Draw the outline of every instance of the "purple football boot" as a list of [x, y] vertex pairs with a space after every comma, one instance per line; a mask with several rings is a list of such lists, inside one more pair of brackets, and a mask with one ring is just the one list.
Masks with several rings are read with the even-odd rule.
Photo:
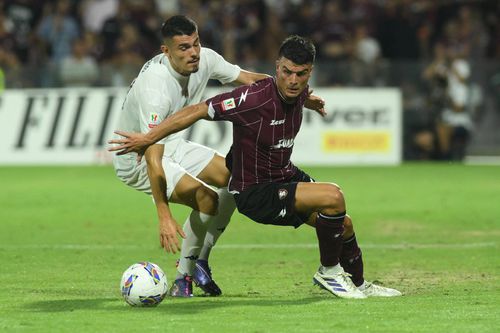
[[183, 277], [175, 280], [172, 285], [169, 291], [169, 295], [173, 297], [193, 297], [192, 277], [187, 275]]
[[204, 291], [206, 295], [211, 296], [218, 296], [222, 294], [221, 290], [212, 278], [211, 270], [208, 264], [208, 260], [197, 260], [194, 274], [193, 279], [196, 285]]

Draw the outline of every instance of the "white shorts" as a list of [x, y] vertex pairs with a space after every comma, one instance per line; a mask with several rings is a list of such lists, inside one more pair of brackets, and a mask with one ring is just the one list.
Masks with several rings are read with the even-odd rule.
[[[182, 139], [175, 140], [176, 148], [170, 156], [164, 155], [162, 161], [163, 168], [166, 174], [167, 188], [167, 197], [169, 200], [180, 179], [186, 174], [197, 177], [213, 158], [217, 152], [212, 149], [196, 143]], [[136, 161], [136, 154], [128, 154], [121, 156], [114, 156], [113, 162], [117, 176], [126, 184], [136, 189], [151, 195], [151, 188], [147, 171], [147, 166], [144, 158], [139, 165]], [[172, 144], [172, 141], [167, 144]]]
[[442, 122], [450, 126], [455, 127], [461, 126], [468, 130], [473, 130], [474, 125], [473, 124], [472, 120], [468, 112], [465, 111], [461, 112], [455, 112], [450, 109], [445, 109], [443, 113], [442, 114]]

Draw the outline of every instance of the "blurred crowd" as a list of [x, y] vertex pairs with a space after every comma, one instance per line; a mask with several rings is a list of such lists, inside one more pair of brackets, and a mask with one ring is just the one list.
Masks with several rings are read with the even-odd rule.
[[[318, 49], [317, 64], [313, 84], [319, 86], [398, 86], [403, 90], [406, 123], [405, 143], [412, 158], [462, 158], [463, 148], [454, 148], [455, 142], [467, 142], [478, 109], [483, 103], [482, 97], [487, 89], [500, 96], [500, 1], [494, 0], [214, 0], [3, 0], [0, 5], [0, 88], [100, 86], [127, 86], [145, 61], [158, 53], [161, 41], [159, 31], [164, 18], [180, 13], [190, 16], [198, 23], [202, 45], [215, 49], [228, 60], [250, 69], [272, 73], [278, 45], [288, 34], [298, 34], [312, 38]], [[462, 112], [469, 117], [455, 117]]]

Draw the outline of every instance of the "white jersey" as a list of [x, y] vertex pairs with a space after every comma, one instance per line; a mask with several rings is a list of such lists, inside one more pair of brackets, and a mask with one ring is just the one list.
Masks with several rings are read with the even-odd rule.
[[[187, 77], [176, 72], [172, 67], [167, 57], [162, 53], [145, 63], [138, 76], [132, 83], [124, 103], [118, 124], [118, 129], [130, 132], [147, 132], [166, 118], [188, 105], [199, 103], [203, 96], [208, 80], [213, 79], [219, 80], [223, 84], [235, 81], [239, 75], [241, 70], [239, 66], [231, 64], [220, 55], [211, 49], [201, 47], [199, 70]], [[177, 140], [183, 135], [179, 132], [157, 142], [165, 145], [165, 155], [170, 155], [174, 153]]]
[[[221, 56], [213, 50], [206, 48], [201, 48], [199, 70], [188, 77], [182, 76], [173, 69], [168, 59], [164, 54], [160, 54], [145, 63], [138, 76], [132, 83], [123, 105], [118, 123], [117, 129], [129, 132], [139, 132], [146, 133], [166, 118], [188, 105], [199, 103], [203, 97], [206, 86], [209, 79], [215, 79], [224, 84], [235, 81], [241, 72], [240, 67], [229, 63]], [[169, 197], [182, 175], [188, 172], [196, 176], [209, 162], [215, 152], [209, 148], [182, 140], [180, 131], [157, 142], [164, 145], [164, 154], [162, 162], [167, 178], [167, 197]], [[129, 186], [149, 194], [151, 193], [149, 179], [147, 173], [146, 163], [137, 164], [135, 153], [119, 155], [114, 154], [113, 159], [114, 166], [118, 177]]]

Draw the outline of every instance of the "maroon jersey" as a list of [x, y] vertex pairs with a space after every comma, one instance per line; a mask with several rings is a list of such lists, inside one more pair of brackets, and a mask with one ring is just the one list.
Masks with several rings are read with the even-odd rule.
[[238, 87], [231, 92], [218, 95], [206, 101], [209, 106], [209, 114], [213, 120], [225, 120], [233, 123], [233, 136], [231, 178], [228, 190], [239, 192], [245, 190], [249, 185], [274, 182], [286, 182], [296, 173], [297, 169], [290, 160], [295, 138], [300, 128], [302, 120], [302, 109], [308, 94], [308, 88], [291, 104], [286, 103], [279, 95], [274, 78], [267, 78], [251, 85]]

